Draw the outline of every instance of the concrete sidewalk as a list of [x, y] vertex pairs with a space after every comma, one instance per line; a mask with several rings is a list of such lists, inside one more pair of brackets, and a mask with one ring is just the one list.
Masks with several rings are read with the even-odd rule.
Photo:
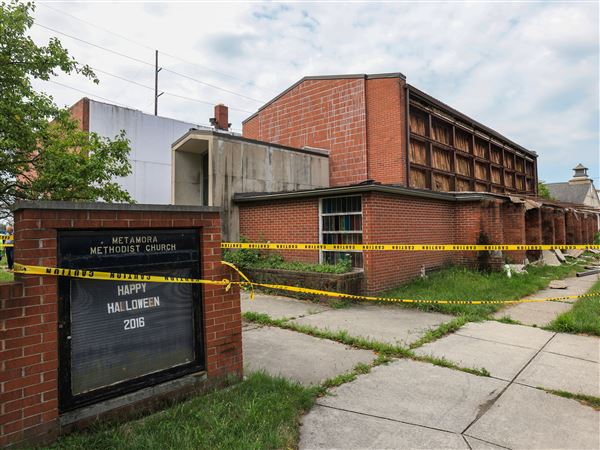
[[[509, 317], [526, 325], [535, 325], [540, 327], [545, 326], [554, 320], [559, 315], [571, 309], [573, 303], [578, 299], [566, 299], [559, 302], [529, 303], [525, 303], [513, 305], [503, 309], [494, 314], [495, 318]], [[597, 274], [584, 277], [573, 277], [562, 280], [566, 283], [567, 289], [554, 289], [546, 288], [524, 298], [525, 299], [541, 299], [568, 296], [584, 294], [593, 286], [600, 276]]]
[[[543, 390], [563, 391], [600, 397], [600, 338], [563, 334], [526, 326], [489, 321], [480, 323], [468, 323], [456, 332], [415, 350], [417, 354], [444, 358], [463, 367], [486, 368], [491, 376], [485, 377], [407, 359], [395, 360], [331, 391], [329, 395], [317, 400], [317, 404], [302, 420], [300, 448], [432, 448], [467, 449], [534, 448], [538, 449], [561, 448], [600, 449], [600, 412], [575, 400], [561, 397]], [[295, 323], [330, 330], [346, 330], [349, 335], [385, 342], [406, 345], [419, 339], [428, 329], [436, 327], [454, 317], [398, 307], [375, 305], [358, 305], [337, 309], [298, 300], [261, 296], [251, 303], [246, 296], [242, 301], [242, 310], [263, 313]], [[348, 347], [333, 341], [316, 338], [292, 331], [252, 324], [244, 329], [245, 370], [261, 369], [309, 384], [314, 384], [350, 370], [359, 362], [370, 363], [377, 356], [372, 352]], [[587, 277], [570, 285], [571, 292], [583, 292], [597, 277]], [[564, 290], [541, 291], [533, 297], [566, 295]]]

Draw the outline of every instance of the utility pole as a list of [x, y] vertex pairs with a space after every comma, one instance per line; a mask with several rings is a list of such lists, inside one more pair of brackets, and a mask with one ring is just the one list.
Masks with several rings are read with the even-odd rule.
[[158, 67], [158, 50], [155, 50], [155, 79], [154, 100], [154, 115], [156, 116], [158, 112], [158, 98], [164, 93], [158, 93], [158, 76], [159, 72], [163, 69]]

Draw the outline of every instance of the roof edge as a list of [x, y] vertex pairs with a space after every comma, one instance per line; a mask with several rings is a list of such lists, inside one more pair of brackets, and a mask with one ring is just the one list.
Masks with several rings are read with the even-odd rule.
[[293, 84], [264, 104], [254, 113], [242, 121], [243, 124], [252, 119], [264, 109], [271, 104], [305, 81], [316, 80], [325, 80], [348, 79], [360, 79], [395, 78], [400, 78], [406, 81], [406, 76], [400, 72], [389, 72], [391, 73], [369, 74], [351, 74], [331, 75], [327, 75], [305, 76]]
[[235, 134], [231, 134], [224, 132], [219, 132], [214, 130], [196, 129], [192, 128], [170, 145], [172, 150], [181, 143], [195, 135], [202, 136], [210, 136], [217, 137], [254, 144], [277, 148], [279, 149], [328, 158], [330, 152], [326, 149], [322, 149], [313, 147], [299, 148], [248, 138]]

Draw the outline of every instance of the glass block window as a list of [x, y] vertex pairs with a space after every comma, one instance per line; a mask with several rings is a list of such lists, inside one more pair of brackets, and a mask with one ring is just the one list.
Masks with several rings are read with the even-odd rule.
[[[341, 197], [325, 198], [321, 200], [320, 223], [320, 235], [321, 243], [326, 244], [362, 244], [362, 201], [361, 196], [350, 196], [348, 197]], [[351, 258], [353, 267], [363, 268], [363, 255], [361, 251], [345, 251], [341, 252], [333, 251], [321, 251], [321, 261], [325, 263], [334, 264], [346, 255]]]

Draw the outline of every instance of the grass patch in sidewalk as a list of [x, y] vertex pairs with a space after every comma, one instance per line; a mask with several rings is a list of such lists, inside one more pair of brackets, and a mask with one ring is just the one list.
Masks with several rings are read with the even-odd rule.
[[599, 295], [594, 297], [586, 297], [578, 299], [574, 304], [572, 309], [560, 315], [548, 325], [545, 329], [558, 332], [571, 333], [581, 333], [600, 336], [600, 280], [599, 279], [587, 293], [597, 292]]
[[[574, 275], [578, 271], [583, 270], [583, 261], [575, 264], [564, 264], [560, 266], [526, 266], [527, 274], [515, 274], [509, 279], [504, 272], [494, 272], [486, 273], [459, 267], [452, 267], [430, 274], [427, 278], [415, 280], [395, 289], [381, 294], [386, 297], [431, 300], [516, 300], [535, 292], [546, 287], [551, 280], [563, 278]], [[417, 308], [424, 311], [432, 311], [474, 318], [484, 319], [502, 308], [503, 304], [484, 304], [480, 305], [452, 304], [404, 303], [403, 306]]]
[[551, 394], [575, 400], [587, 406], [589, 406], [596, 410], [600, 411], [600, 398], [598, 397], [582, 394], [576, 394], [565, 391], [557, 390], [546, 389], [542, 387], [536, 388], [542, 390]]
[[237, 449], [293, 448], [297, 445], [299, 433], [298, 417], [312, 406], [318, 392], [317, 388], [307, 388], [279, 377], [274, 377], [261, 373], [252, 373], [246, 380], [228, 388], [197, 397], [141, 419], [114, 426], [100, 425], [87, 432], [73, 434], [61, 439], [50, 448], [60, 449], [161, 449], [169, 448], [190, 449], [194, 448]]
[[[371, 350], [377, 353], [383, 362], [392, 357], [399, 358], [406, 358], [428, 363], [481, 376], [491, 376], [485, 368], [466, 368], [444, 359], [426, 355], [421, 356], [404, 347], [349, 335], [348, 331], [344, 330], [334, 331], [307, 326], [288, 322], [284, 319], [273, 319], [263, 313], [245, 312], [242, 317], [246, 320], [264, 325], [274, 326], [310, 335], [314, 337], [331, 340], [357, 348]], [[443, 325], [438, 328], [429, 332], [429, 342], [437, 339], [443, 335], [454, 331], [465, 323], [458, 320]], [[346, 382], [351, 381], [355, 378], [356, 374], [345, 374], [341, 377], [351, 377]], [[444, 329], [444, 325], [449, 326]]]

